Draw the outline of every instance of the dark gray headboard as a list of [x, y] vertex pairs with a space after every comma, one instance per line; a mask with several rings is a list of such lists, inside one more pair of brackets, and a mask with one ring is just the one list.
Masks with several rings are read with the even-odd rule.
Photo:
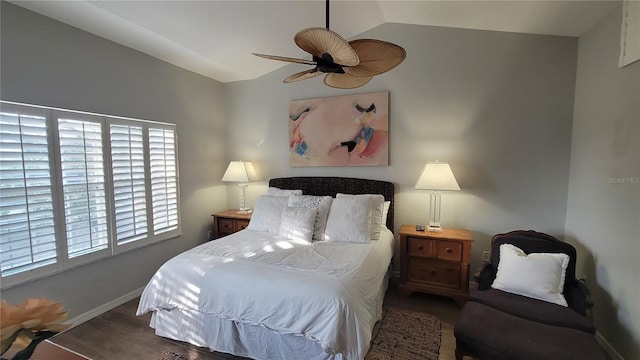
[[383, 195], [386, 201], [390, 201], [390, 205], [387, 217], [387, 226], [390, 230], [394, 231], [394, 187], [393, 183], [384, 181], [354, 178], [332, 177], [287, 177], [285, 178], [273, 178], [269, 180], [269, 186], [284, 189], [298, 189], [302, 190], [304, 194], [320, 196], [330, 196], [335, 197], [336, 193], [353, 194], [379, 194]]

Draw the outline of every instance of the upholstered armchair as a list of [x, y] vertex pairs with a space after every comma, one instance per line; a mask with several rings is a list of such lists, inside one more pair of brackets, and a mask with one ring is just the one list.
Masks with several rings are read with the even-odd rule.
[[549, 235], [534, 231], [520, 230], [494, 236], [491, 245], [491, 261], [482, 268], [477, 277], [478, 289], [472, 293], [469, 300], [462, 308], [454, 330], [456, 341], [456, 359], [460, 360], [466, 354], [478, 359], [605, 359], [603, 351], [595, 340], [595, 330], [591, 317], [592, 305], [587, 287], [575, 277], [576, 251], [574, 247]]

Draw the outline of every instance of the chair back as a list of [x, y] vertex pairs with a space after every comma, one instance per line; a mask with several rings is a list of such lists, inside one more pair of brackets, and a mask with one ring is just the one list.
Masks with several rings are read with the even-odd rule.
[[517, 230], [506, 233], [496, 235], [492, 238], [491, 251], [491, 264], [497, 270], [500, 258], [500, 245], [505, 244], [511, 244], [523, 250], [526, 254], [535, 253], [562, 253], [567, 254], [570, 258], [566, 271], [565, 280], [565, 291], [570, 281], [577, 278], [575, 273], [577, 254], [575, 248], [571, 245], [556, 238], [550, 235], [530, 230]]

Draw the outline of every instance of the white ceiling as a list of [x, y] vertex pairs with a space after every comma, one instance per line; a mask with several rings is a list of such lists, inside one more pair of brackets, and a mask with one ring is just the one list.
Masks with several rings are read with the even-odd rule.
[[[293, 35], [303, 28], [325, 25], [325, 0], [279, 1], [91, 1], [11, 1], [15, 4], [140, 51], [178, 66], [223, 82], [254, 79], [287, 64], [252, 56], [251, 51], [293, 57], [305, 57], [305, 53], [293, 44]], [[449, 0], [441, 1], [377, 1], [335, 0], [330, 2], [330, 28], [349, 40], [374, 27], [384, 23], [402, 23], [555, 35], [579, 36], [620, 5], [621, 1], [576, 1], [484, 1], [480, 0], [466, 1]]]

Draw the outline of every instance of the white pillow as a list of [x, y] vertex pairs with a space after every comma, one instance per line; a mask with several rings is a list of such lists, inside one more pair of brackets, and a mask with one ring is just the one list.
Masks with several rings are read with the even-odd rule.
[[269, 187], [266, 195], [275, 196], [288, 196], [292, 194], [302, 195], [302, 190], [294, 190], [282, 189], [274, 187]]
[[569, 306], [563, 294], [566, 270], [570, 259], [568, 255], [563, 253], [532, 253], [527, 255], [519, 248], [511, 244], [501, 244], [500, 249], [500, 258], [496, 277], [491, 286], [492, 288], [557, 304], [565, 307]]
[[382, 226], [386, 227], [388, 214], [390, 206], [391, 201], [384, 201], [383, 206], [382, 222], [381, 225]]
[[382, 220], [383, 216], [384, 196], [377, 194], [364, 194], [354, 195], [338, 193], [336, 198], [352, 197], [357, 198], [366, 199], [367, 203], [368, 221], [367, 225], [370, 239], [374, 241], [379, 240], [380, 236], [380, 229], [383, 224]]
[[369, 214], [368, 207], [369, 199], [364, 197], [336, 197], [331, 204], [325, 232], [325, 240], [333, 242], [342, 242], [369, 243], [371, 239], [369, 231]]
[[316, 209], [315, 226], [314, 224], [313, 240], [319, 241], [324, 240], [324, 236], [326, 227], [329, 210], [333, 199], [331, 196], [324, 196], [302, 195], [293, 194], [289, 196], [288, 206]]
[[255, 231], [267, 231], [271, 233], [278, 234], [283, 210], [287, 205], [288, 197], [284, 196], [277, 196], [261, 195], [256, 202], [256, 204], [247, 229]]
[[292, 240], [311, 242], [315, 223], [317, 210], [313, 208], [292, 207], [286, 206], [282, 213], [282, 217], [279, 228], [279, 235]]

